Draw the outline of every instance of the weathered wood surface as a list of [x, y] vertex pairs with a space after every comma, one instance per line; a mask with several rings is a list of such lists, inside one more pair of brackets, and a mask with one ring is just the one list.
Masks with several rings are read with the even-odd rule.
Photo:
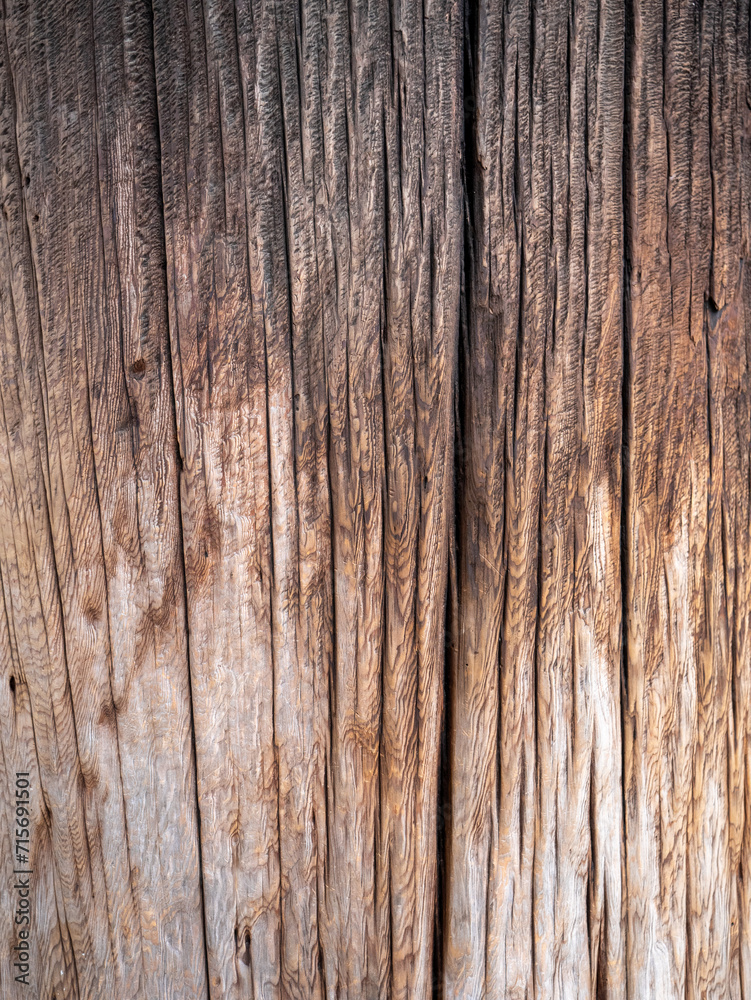
[[[391, 3], [362, 0], [2, 0], [0, 61], [0, 997], [151, 1000], [456, 1000], [746, 998], [751, 997], [751, 32], [748, 0], [488, 0]], [[29, 772], [30, 937], [18, 937], [16, 773]], [[29, 944], [29, 985], [16, 980], [20, 941]]]

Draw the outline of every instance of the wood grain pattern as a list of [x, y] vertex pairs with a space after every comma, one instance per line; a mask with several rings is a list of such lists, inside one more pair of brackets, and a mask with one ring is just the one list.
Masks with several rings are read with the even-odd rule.
[[[14, 204], [18, 224], [6, 227], [6, 335], [3, 371], [7, 380], [6, 433], [15, 432], [7, 450], [9, 502], [18, 512], [3, 522], [10, 579], [22, 573], [39, 588], [13, 615], [15, 624], [45, 640], [42, 648], [19, 651], [20, 669], [29, 687], [39, 763], [39, 814], [51, 828], [61, 930], [57, 957], [40, 968], [39, 993], [93, 995], [105, 988], [128, 995], [202, 996], [205, 985], [182, 565], [178, 519], [175, 435], [168, 348], [153, 76], [141, 65], [152, 44], [147, 23], [139, 20], [130, 29], [84, 4], [68, 8], [6, 9], [6, 112], [14, 125], [5, 132], [6, 205]], [[55, 114], [42, 111], [55, 96]], [[11, 607], [19, 599], [11, 582]]]
[[624, 739], [630, 991], [644, 996], [742, 996], [731, 972], [730, 955], [735, 934], [731, 918], [730, 805], [732, 775], [731, 658], [728, 629], [724, 480], [740, 473], [741, 450], [734, 446], [732, 425], [726, 453], [723, 411], [746, 376], [746, 332], [732, 320], [742, 295], [744, 269], [739, 204], [742, 198], [741, 162], [726, 150], [739, 147], [732, 89], [718, 80], [717, 69], [736, 61], [738, 19], [748, 14], [720, 3], [695, 13], [678, 5], [645, 6], [636, 12], [629, 65], [626, 218], [631, 235], [627, 254], [628, 414], [626, 480], [626, 649]]
[[[380, 3], [375, 0], [2, 0], [0, 29], [0, 996], [54, 1000], [427, 1000], [732, 999], [751, 996], [751, 25], [748, 0], [470, 0]], [[16, 979], [15, 780], [29, 772], [32, 881], [29, 985]]]

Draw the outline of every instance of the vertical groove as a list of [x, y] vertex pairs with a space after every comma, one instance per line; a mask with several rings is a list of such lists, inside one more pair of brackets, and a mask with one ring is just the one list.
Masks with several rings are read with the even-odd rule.
[[199, 883], [203, 945], [203, 962], [207, 996], [207, 1000], [217, 1000], [212, 994], [209, 970], [206, 925], [206, 907], [204, 889], [201, 807], [198, 775], [193, 696], [191, 642], [188, 620], [189, 600], [184, 553], [183, 520], [182, 512], [183, 464], [180, 437], [177, 426], [176, 395], [173, 367], [173, 356], [172, 333], [175, 317], [170, 318], [171, 301], [166, 282], [166, 263], [167, 259], [166, 230], [162, 184], [162, 162], [161, 133], [156, 85], [156, 67], [153, 0], [148, 0], [149, 28], [154, 89], [154, 107], [157, 127], [155, 136], [157, 149], [158, 171], [158, 201], [163, 239], [162, 251], [165, 264], [165, 300], [168, 317], [167, 337], [170, 347], [165, 360], [169, 370], [169, 379], [172, 395], [172, 421], [175, 453], [178, 464], [178, 487], [176, 495], [179, 550], [179, 562], [181, 567], [184, 609], [183, 620], [188, 668], [187, 675], [190, 712], [191, 752], [196, 815]]

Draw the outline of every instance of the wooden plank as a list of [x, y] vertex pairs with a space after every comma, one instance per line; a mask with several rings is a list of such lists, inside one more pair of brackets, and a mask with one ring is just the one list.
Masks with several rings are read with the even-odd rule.
[[[457, 500], [458, 620], [450, 664], [449, 755], [451, 808], [447, 820], [446, 915], [443, 989], [447, 997], [485, 995], [485, 951], [490, 915], [495, 912], [487, 877], [497, 832], [497, 765], [499, 694], [497, 653], [502, 625], [505, 577], [504, 527], [506, 425], [514, 372], [510, 370], [519, 306], [517, 278], [520, 247], [513, 200], [514, 134], [519, 127], [524, 142], [529, 119], [522, 110], [517, 124], [516, 103], [503, 100], [518, 71], [526, 85], [528, 47], [517, 42], [525, 11], [520, 10], [515, 20], [498, 8], [482, 5], [478, 16], [484, 35], [484, 45], [477, 44], [477, 23], [468, 22], [470, 68], [468, 97], [476, 108], [474, 145], [466, 148], [472, 229], [477, 241], [477, 253], [470, 257], [473, 269], [465, 276], [469, 305], [460, 363], [466, 386], [459, 408], [461, 477]], [[503, 41], [507, 32], [515, 41], [508, 49]], [[521, 46], [523, 63], [519, 68], [516, 53]]]
[[733, 585], [737, 558], [730, 547], [735, 510], [747, 508], [749, 486], [743, 437], [738, 438], [737, 412], [749, 390], [747, 332], [742, 300], [745, 266], [742, 242], [742, 156], [739, 130], [738, 85], [746, 73], [738, 43], [739, 5], [715, 4], [704, 10], [700, 29], [699, 72], [702, 127], [694, 132], [687, 156], [703, 165], [709, 174], [695, 208], [692, 197], [690, 231], [700, 233], [704, 308], [697, 302], [689, 320], [691, 332], [703, 321], [701, 336], [705, 346], [709, 483], [707, 493], [707, 531], [702, 580], [703, 619], [694, 611], [700, 654], [697, 676], [697, 737], [694, 758], [688, 865], [688, 997], [742, 997], [738, 956], [738, 915], [735, 895], [740, 849], [738, 798], [741, 786], [736, 729], [747, 732], [748, 704], [733, 689], [747, 687], [743, 663], [734, 662], [735, 635], [748, 609], [745, 598], [737, 605]]
[[[692, 608], [706, 529], [706, 497], [692, 475], [692, 452], [697, 469], [706, 461], [706, 419], [700, 399], [704, 346], [688, 327], [687, 252], [684, 248], [686, 205], [681, 205], [683, 226], [677, 245], [671, 245], [668, 229], [666, 179], [686, 185], [685, 146], [671, 147], [673, 160], [669, 162], [667, 122], [674, 105], [666, 101], [664, 67], [675, 68], [676, 50], [668, 45], [677, 28], [674, 8], [645, 3], [635, 6], [627, 67], [626, 185], [624, 193], [627, 234], [625, 446], [624, 492], [625, 546], [624, 780], [628, 907], [628, 970], [630, 995], [681, 997], [686, 991], [687, 845], [696, 723], [696, 653], [692, 639]], [[678, 297], [672, 283], [674, 265], [682, 286]], [[670, 10], [670, 37], [664, 15]], [[696, 292], [701, 309], [701, 288], [697, 281]], [[679, 59], [686, 62], [685, 40]], [[688, 11], [680, 27], [688, 28]]]
[[[665, 0], [373, 4], [365, 0], [117, 0], [117, 4], [7, 0], [0, 17], [0, 386], [0, 956], [17, 945], [12, 860], [15, 771], [29, 771], [33, 872], [31, 990], [46, 1000], [88, 996], [300, 999], [742, 997], [751, 990], [751, 662], [749, 658], [751, 499], [749, 0]], [[0, 994], [28, 995], [1, 965]]]
[[[159, 142], [151, 29], [138, 4], [123, 3], [121, 18], [113, 18], [108, 4], [95, 6], [92, 26], [95, 81], [98, 194], [91, 210], [99, 211], [103, 257], [102, 320], [85, 326], [88, 391], [108, 607], [112, 695], [118, 722], [118, 744], [127, 822], [130, 878], [138, 909], [143, 967], [141, 988], [146, 996], [200, 998], [207, 992], [193, 739], [178, 480], [178, 456], [168, 331], [164, 239], [159, 171]], [[67, 268], [80, 281], [68, 259]]]
[[[33, 840], [43, 849], [39, 859], [46, 899], [55, 894], [56, 921], [51, 911], [37, 925], [37, 933], [52, 932], [39, 951], [44, 964], [33, 971], [37, 987], [65, 995], [93, 997], [101, 986], [135, 996], [140, 964], [128, 871], [126, 835], [106, 658], [97, 625], [84, 620], [81, 606], [87, 595], [86, 552], [81, 552], [81, 574], [74, 574], [72, 562], [74, 538], [84, 551], [88, 544], [83, 520], [96, 514], [92, 474], [72, 516], [69, 512], [62, 467], [63, 450], [56, 424], [50, 429], [51, 406], [42, 337], [49, 290], [38, 283], [33, 262], [36, 189], [31, 191], [31, 165], [22, 142], [30, 137], [23, 124], [32, 95], [23, 67], [27, 38], [24, 21], [10, 12], [4, 37], [3, 84], [6, 122], [14, 127], [3, 130], [3, 199], [5, 205], [3, 239], [3, 446], [3, 574], [6, 608], [12, 620], [21, 678], [28, 688], [39, 769]], [[47, 820], [56, 869], [50, 886], [49, 857], [44, 850], [46, 837], [38, 827]], [[76, 477], [75, 451], [65, 453], [65, 474]], [[74, 387], [55, 370], [59, 392], [69, 396]], [[70, 359], [63, 338], [62, 362]], [[104, 581], [95, 577], [92, 592]], [[80, 502], [91, 501], [82, 515]], [[64, 312], [56, 329], [61, 336]], [[80, 391], [75, 401], [80, 417]]]
[[[346, 36], [312, 9], [305, 23], [262, 6], [238, 12], [236, 41], [221, 11], [209, 11], [206, 26], [195, 20], [196, 52], [205, 44], [221, 95], [236, 103], [238, 87], [244, 95], [244, 134], [222, 135], [222, 166], [229, 191], [244, 183], [248, 216], [250, 289], [258, 306], [258, 337], [243, 363], [263, 367], [263, 410], [266, 477], [258, 476], [257, 493], [269, 487], [272, 533], [264, 542], [262, 517], [256, 544], [273, 550], [269, 615], [274, 701], [272, 723], [279, 770], [279, 793], [282, 988], [318, 988], [316, 922], [322, 912], [325, 982], [358, 992], [367, 981], [377, 988], [384, 973], [382, 934], [388, 935], [390, 905], [377, 917], [375, 899], [379, 820], [378, 736], [381, 724], [382, 532], [381, 511], [384, 464], [380, 334], [384, 321], [381, 239], [384, 225], [379, 160], [385, 63], [368, 63], [385, 44], [385, 19], [359, 34], [353, 91], [363, 97], [342, 100], [337, 77], [326, 79], [316, 33], [331, 31], [330, 56], [339, 72], [352, 65]], [[443, 277], [455, 252], [449, 239], [433, 263], [431, 241], [442, 237], [442, 207], [425, 238], [424, 269], [434, 268], [444, 290], [434, 303], [428, 277], [417, 271], [423, 317], [416, 335], [447, 344], [434, 366], [441, 383], [436, 412], [416, 419], [427, 493], [407, 547], [412, 560], [424, 547], [417, 645], [425, 662], [421, 691], [414, 687], [412, 717], [422, 711], [423, 752], [412, 746], [423, 846], [414, 860], [402, 846], [397, 857], [421, 888], [394, 889], [395, 906], [424, 907], [417, 973], [411, 971], [413, 953], [406, 951], [399, 976], [417, 976], [425, 991], [430, 971], [435, 873], [431, 840], [435, 826], [446, 547], [449, 452], [451, 447], [451, 371], [458, 304], [458, 270]], [[200, 184], [183, 191], [184, 126], [171, 127], [179, 117], [166, 76], [160, 94], [165, 156], [165, 200], [168, 218], [201, 196]], [[458, 218], [458, 113], [453, 91], [434, 79], [436, 128], [448, 116], [447, 153], [454, 187], [452, 212]], [[180, 286], [189, 266], [172, 263], [181, 386], [189, 382], [185, 360], [196, 349], [183, 346]], [[458, 13], [429, 45], [441, 45], [436, 65], [458, 70]], [[249, 502], [242, 466], [224, 461], [221, 473], [237, 504]], [[169, 253], [185, 255], [189, 223], [183, 215], [168, 236]], [[311, 832], [324, 823], [330, 838], [317, 862], [310, 852]], [[218, 358], [235, 312], [214, 319]], [[364, 137], [349, 147], [340, 141], [346, 114]], [[217, 927], [216, 949], [227, 937], [215, 905], [210, 922]], [[157, 56], [184, 45], [181, 36], [163, 49], [157, 15]], [[325, 351], [306, 379], [305, 363], [320, 343]], [[444, 200], [443, 160], [430, 168]], [[199, 738], [199, 781], [204, 748], [216, 754], [216, 742]], [[397, 670], [396, 683], [414, 686], [417, 673]], [[415, 193], [407, 221], [414, 229], [421, 206]], [[202, 434], [210, 419], [201, 408], [192, 418]], [[333, 608], [324, 587], [333, 557]], [[206, 883], [221, 880], [221, 865], [214, 859]], [[317, 608], [311, 606], [310, 573], [318, 582]], [[186, 523], [186, 553], [190, 553], [193, 514]], [[331, 720], [326, 707], [326, 689], [331, 669]], [[422, 92], [422, 73], [414, 75], [411, 92]], [[223, 58], [236, 42], [237, 66]], [[422, 51], [422, 25], [410, 28]], [[403, 801], [389, 789], [389, 810]], [[228, 102], [224, 115], [240, 115], [237, 106]], [[198, 629], [209, 612], [196, 610]], [[416, 792], [410, 786], [402, 798], [413, 802]], [[311, 760], [307, 748], [318, 746], [319, 758]], [[200, 169], [217, 163], [208, 153]], [[200, 590], [188, 580], [190, 600]], [[329, 802], [321, 797], [325, 772]], [[216, 642], [199, 638], [200, 651]], [[428, 407], [433, 388], [422, 387]], [[330, 494], [331, 527], [325, 523]], [[246, 308], [241, 294], [233, 308]], [[319, 427], [308, 430], [314, 412]], [[376, 90], [368, 83], [374, 67]]]
[[[275, 456], [269, 453], [275, 415], [266, 393], [269, 377], [280, 383], [268, 337], [284, 335], [273, 323], [284, 304], [268, 300], [273, 291], [259, 274], [253, 243], [257, 228], [278, 246], [279, 232], [256, 204], [262, 194], [267, 201], [275, 179], [268, 173], [253, 177], [256, 205], [246, 204], [251, 148], [260, 135], [245, 131], [246, 104], [257, 81], [242, 77], [237, 37], [251, 13], [221, 4], [154, 4], [154, 38], [161, 146], [171, 344], [179, 447], [182, 461], [180, 485], [200, 818], [207, 951], [211, 994], [223, 997], [280, 996], [279, 764], [274, 739], [276, 682], [272, 595], [276, 582], [272, 532]], [[276, 77], [263, 62], [259, 67], [260, 87], [276, 87]], [[285, 268], [284, 258], [274, 261], [274, 268]]]
[[[732, 417], [746, 380], [745, 335], [737, 318], [741, 292], [739, 137], [733, 134], [737, 117], [726, 82], [744, 67], [735, 61], [738, 9], [710, 3], [697, 14], [679, 4], [635, 6], [627, 79], [626, 225], [630, 236], [627, 249], [626, 524], [626, 630], [624, 741], [630, 992], [647, 996], [740, 996], [733, 917], [734, 875], [731, 857], [741, 852], [736, 816], [741, 782], [734, 728], [746, 729], [746, 709], [731, 708], [732, 675], [744, 686], [745, 668], [732, 663], [730, 634], [744, 626], [728, 619], [728, 512], [724, 478], [737, 483], [740, 468]], [[727, 453], [723, 416], [730, 418]], [[745, 487], [735, 496], [742, 509]]]
[[470, 160], [474, 199], [466, 358], [460, 396], [465, 401], [463, 489], [458, 496], [461, 630], [454, 672], [451, 726], [452, 812], [445, 988], [450, 996], [553, 996], [624, 995], [621, 865], [619, 639], [620, 419], [620, 119], [622, 20], [619, 10], [590, 4], [546, 8], [544, 17], [519, 3], [504, 11], [480, 5], [472, 39], [474, 130]]
[[[78, 755], [80, 792], [86, 827], [81, 844], [102, 900], [87, 942], [73, 939], [72, 966], [82, 995], [93, 996], [108, 982], [124, 996], [200, 996], [206, 993], [182, 569], [176, 500], [176, 458], [166, 322], [154, 77], [135, 65], [151, 55], [149, 24], [142, 18], [126, 40], [122, 23], [83, 5], [58, 13], [43, 6], [10, 12], [9, 25], [17, 111], [18, 163], [26, 168], [24, 206], [31, 251], [24, 278], [38, 299], [39, 314], [21, 336], [40, 396], [32, 402], [43, 465], [26, 487], [39, 492], [49, 511], [53, 566], [62, 604], [63, 657], [73, 710], [70, 754]], [[32, 54], [43, 43], [45, 59]]]
[[380, 738], [381, 730], [384, 575], [384, 438], [381, 339], [384, 303], [384, 133], [386, 7], [358, 3], [320, 6], [321, 39], [316, 51], [318, 91], [309, 119], [312, 133], [321, 125], [321, 138], [313, 149], [316, 184], [316, 263], [320, 285], [328, 418], [328, 471], [331, 511], [331, 574], [333, 595], [328, 738], [325, 774], [327, 805], [326, 843], [321, 859], [321, 946], [326, 997], [381, 996], [388, 935], [377, 902]]
[[405, 5], [394, 9], [389, 27], [392, 54], [385, 116], [386, 198], [385, 302], [383, 331], [385, 487], [384, 548], [385, 587], [379, 867], [390, 945], [382, 991], [393, 998], [432, 997], [434, 923], [436, 916], [437, 839], [436, 834], [440, 736], [443, 720], [444, 627], [449, 546], [453, 528], [454, 379], [458, 341], [461, 243], [460, 111], [455, 88], [460, 75], [461, 8], [455, 3], [434, 3], [421, 10]]
[[545, 47], [552, 54], [543, 92], [554, 95], [545, 117], [542, 165], [549, 156], [553, 317], [545, 357], [545, 448], [541, 524], [539, 616], [536, 662], [538, 808], [535, 841], [535, 994], [542, 996], [583, 997], [625, 997], [623, 902], [620, 698], [620, 642], [621, 302], [621, 176], [623, 15], [617, 5], [575, 4]]
[[[328, 822], [325, 777], [329, 727], [329, 683], [333, 639], [327, 389], [316, 217], [316, 197], [320, 189], [321, 125], [318, 68], [322, 31], [320, 7], [285, 3], [272, 20], [267, 14], [260, 50], [253, 51], [253, 20], [244, 20], [240, 41], [241, 64], [245, 80], [254, 78], [263, 59], [277, 80], [273, 103], [267, 91], [250, 88], [249, 121], [252, 135], [246, 184], [248, 202], [277, 219], [275, 242], [257, 241], [255, 270], [273, 274], [269, 295], [278, 303], [273, 351], [276, 359], [274, 447], [278, 458], [271, 472], [274, 510], [275, 587], [272, 614], [276, 642], [274, 731], [279, 757], [279, 807], [281, 883], [281, 982], [284, 995], [317, 998], [324, 996], [325, 980], [320, 938], [325, 925], [322, 904], [326, 889], [325, 857]], [[260, 176], [270, 177], [260, 200], [252, 179]]]

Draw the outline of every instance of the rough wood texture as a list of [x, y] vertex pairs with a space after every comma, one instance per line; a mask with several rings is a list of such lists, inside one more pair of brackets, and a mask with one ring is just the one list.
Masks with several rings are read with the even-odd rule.
[[[0, 997], [50, 1000], [542, 1000], [742, 1000], [751, 996], [751, 29], [748, 0], [428, 0], [424, 4], [373, 0], [1, 0], [0, 54]], [[29, 780], [30, 895], [18, 883], [16, 776]], [[30, 923], [15, 923], [25, 897]]]

